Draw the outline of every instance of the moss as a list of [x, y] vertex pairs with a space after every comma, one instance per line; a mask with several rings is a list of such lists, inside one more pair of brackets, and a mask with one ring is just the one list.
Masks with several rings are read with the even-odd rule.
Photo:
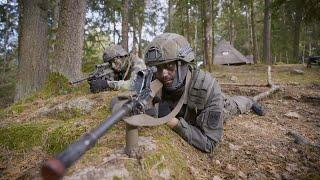
[[0, 128], [0, 144], [1, 144], [12, 150], [26, 150], [30, 149], [35, 146], [38, 146], [43, 144], [43, 133], [47, 130], [48, 126], [49, 125], [42, 124], [36, 123], [38, 124], [12, 124], [4, 128]]
[[45, 149], [50, 154], [55, 154], [62, 151], [63, 150], [70, 144], [76, 140], [82, 135], [84, 134], [86, 130], [86, 126], [80, 126], [75, 123], [72, 121], [63, 124], [59, 127], [53, 130], [52, 132], [48, 133], [48, 136]]
[[12, 112], [15, 112], [19, 114], [23, 112], [25, 108], [26, 107], [22, 104], [16, 104], [12, 106], [10, 107], [12, 108], [10, 108]]
[[136, 179], [149, 179], [154, 176], [154, 173], [159, 174], [165, 169], [170, 170], [170, 178], [177, 179], [190, 179], [190, 173], [188, 168], [187, 163], [186, 157], [184, 157], [178, 147], [173, 144], [172, 141], [167, 133], [169, 130], [159, 126], [156, 131], [159, 131], [159, 127], [166, 135], [158, 136], [157, 140], [157, 144], [158, 148], [156, 151], [146, 155], [144, 157], [140, 162], [142, 167], [138, 169], [134, 162], [129, 161], [126, 163], [126, 167], [132, 174]]
[[69, 93], [72, 91], [72, 88], [69, 83], [68, 79], [61, 74], [57, 72], [54, 72], [49, 74], [48, 79], [45, 83], [44, 87], [42, 91], [43, 95], [46, 97], [48, 97], [62, 95]]
[[11, 115], [18, 115], [22, 113], [23, 112], [24, 112], [26, 106], [23, 103], [19, 102], [17, 103], [16, 103], [5, 109], [0, 110], [0, 119], [4, 119], [10, 116]]
[[122, 178], [118, 176], [114, 176], [113, 179], [114, 180], [121, 180]]

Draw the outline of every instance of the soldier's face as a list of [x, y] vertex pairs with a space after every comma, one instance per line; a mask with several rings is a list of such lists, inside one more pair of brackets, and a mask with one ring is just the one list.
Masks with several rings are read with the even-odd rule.
[[111, 65], [112, 69], [116, 72], [120, 72], [121, 70], [122, 64], [122, 60], [120, 58], [116, 58], [112, 61]]
[[177, 68], [176, 69], [176, 64], [175, 62], [172, 62], [163, 64], [157, 66], [157, 70], [156, 77], [165, 87], [172, 87], [173, 81], [176, 74]]

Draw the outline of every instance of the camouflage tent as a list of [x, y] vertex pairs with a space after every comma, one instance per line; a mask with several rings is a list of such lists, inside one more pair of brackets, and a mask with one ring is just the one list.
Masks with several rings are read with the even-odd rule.
[[253, 64], [253, 61], [249, 59], [248, 59], [232, 46], [230, 43], [223, 39], [217, 45], [214, 50], [214, 64], [229, 65], [251, 64]]

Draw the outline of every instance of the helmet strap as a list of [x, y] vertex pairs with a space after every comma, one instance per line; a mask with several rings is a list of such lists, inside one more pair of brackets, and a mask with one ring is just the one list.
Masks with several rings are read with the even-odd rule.
[[177, 61], [177, 77], [178, 85], [181, 84], [183, 80], [181, 76], [181, 61]]

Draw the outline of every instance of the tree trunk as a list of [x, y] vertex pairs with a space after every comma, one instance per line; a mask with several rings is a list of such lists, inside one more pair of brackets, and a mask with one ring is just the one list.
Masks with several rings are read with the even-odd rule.
[[206, 3], [208, 4], [204, 6], [205, 10], [205, 41], [206, 51], [205, 58], [207, 62], [206, 64], [207, 64], [209, 68], [209, 72], [213, 72], [211, 71], [212, 57], [212, 0], [210, 0]]
[[135, 23], [133, 26], [133, 38], [132, 47], [132, 51], [134, 54], [138, 54], [137, 51], [137, 46], [138, 42], [136, 41], [138, 41], [136, 35], [137, 34], [136, 31], [137, 31], [136, 28], [137, 30]]
[[113, 23], [113, 36], [114, 44], [116, 44], [116, 30], [117, 32], [116, 25], [116, 13], [115, 9], [112, 10], [114, 10], [112, 19]]
[[270, 65], [272, 64], [271, 57], [270, 47], [271, 41], [271, 14], [270, 10], [271, 0], [265, 0], [264, 18], [264, 29], [263, 52], [263, 57], [266, 64]]
[[57, 34], [57, 44], [55, 54], [55, 58], [53, 64], [52, 71], [60, 72], [64, 75], [71, 81], [73, 81], [82, 77], [81, 68], [82, 57], [83, 53], [84, 35], [85, 13], [86, 5], [86, 1], [78, 0], [61, 0], [61, 4], [59, 18], [59, 26]]
[[186, 36], [189, 43], [191, 43], [192, 39], [191, 36], [192, 38], [190, 30], [190, 4], [189, 0], [187, 0], [186, 3], [187, 3], [186, 6], [186, 24], [185, 22], [186, 26]]
[[19, 57], [18, 71], [18, 75], [16, 89], [15, 101], [20, 99], [41, 88], [45, 81], [49, 72], [48, 67], [48, 20], [48, 2], [44, 0], [24, 1], [19, 1], [20, 12], [19, 23], [20, 27], [19, 38], [19, 47], [18, 51]]
[[[197, 52], [198, 46], [198, 18], [199, 20], [198, 13], [198, 6], [195, 6], [194, 15], [193, 13], [195, 20], [194, 26], [195, 31], [194, 36], [194, 49], [195, 57], [197, 57], [198, 53], [197, 54], [198, 50]], [[197, 66], [198, 61], [197, 63], [197, 58], [195, 58], [195, 62]]]
[[171, 15], [172, 11], [172, 0], [168, 0], [168, 32], [172, 32], [172, 24], [171, 26], [172, 20], [172, 13]]
[[129, 32], [128, 19], [129, 3], [128, 1], [130, 0], [123, 0], [122, 3], [123, 3], [122, 16], [122, 39], [121, 44], [123, 48], [127, 51], [128, 51], [128, 30]]
[[302, 11], [303, 3], [301, 2], [300, 1], [298, 6], [297, 4], [295, 18], [294, 17], [293, 37], [293, 45], [292, 49], [293, 51], [292, 53], [294, 62], [298, 62], [299, 60], [299, 52], [300, 34], [302, 18]]
[[211, 39], [212, 41], [212, 49], [211, 47], [212, 51], [211, 53], [212, 55], [211, 54], [212, 59], [211, 64], [214, 64], [214, 60], [215, 54], [214, 56], [215, 41], [215, 37], [214, 39], [215, 35], [214, 27], [215, 25], [215, 19], [217, 11], [216, 10], [216, 1], [212, 1], [212, 17], [211, 15], [212, 19], [211, 19], [212, 35]]
[[50, 41], [52, 42], [50, 44], [49, 55], [50, 53], [49, 57], [55, 52], [56, 42], [57, 31], [59, 22], [59, 18], [60, 4], [60, 0], [54, 0], [52, 20], [53, 21], [51, 29], [51, 33], [52, 33]]
[[206, 14], [205, 10], [206, 12], [205, 6], [206, 6], [204, 2], [205, 1], [201, 1], [201, 16], [202, 32], [202, 36], [201, 38], [203, 43], [202, 44], [203, 49], [202, 47], [203, 63], [203, 65], [207, 66], [207, 60], [206, 53], [207, 55], [206, 36], [205, 38], [206, 32]]
[[250, 12], [251, 26], [251, 33], [252, 37], [251, 42], [252, 40], [252, 49], [253, 61], [255, 65], [257, 62], [257, 56], [258, 58], [257, 53], [258, 55], [257, 51], [257, 47], [256, 34], [256, 26], [255, 19], [254, 4], [254, 0], [250, 0], [250, 10], [251, 14]]
[[235, 36], [235, 31], [234, 16], [234, 0], [230, 0], [229, 9], [230, 20], [229, 21], [229, 35], [230, 43], [233, 47], [234, 46]]
[[142, 45], [142, 30], [143, 22], [140, 18], [139, 20], [138, 33], [138, 53], [140, 58], [143, 58], [142, 52], [143, 54]]
[[3, 74], [5, 74], [7, 66], [8, 58], [8, 51], [7, 46], [8, 48], [9, 32], [9, 13], [7, 12], [5, 12], [5, 17], [4, 32], [5, 34], [3, 38], [4, 40], [4, 57], [3, 70]]

